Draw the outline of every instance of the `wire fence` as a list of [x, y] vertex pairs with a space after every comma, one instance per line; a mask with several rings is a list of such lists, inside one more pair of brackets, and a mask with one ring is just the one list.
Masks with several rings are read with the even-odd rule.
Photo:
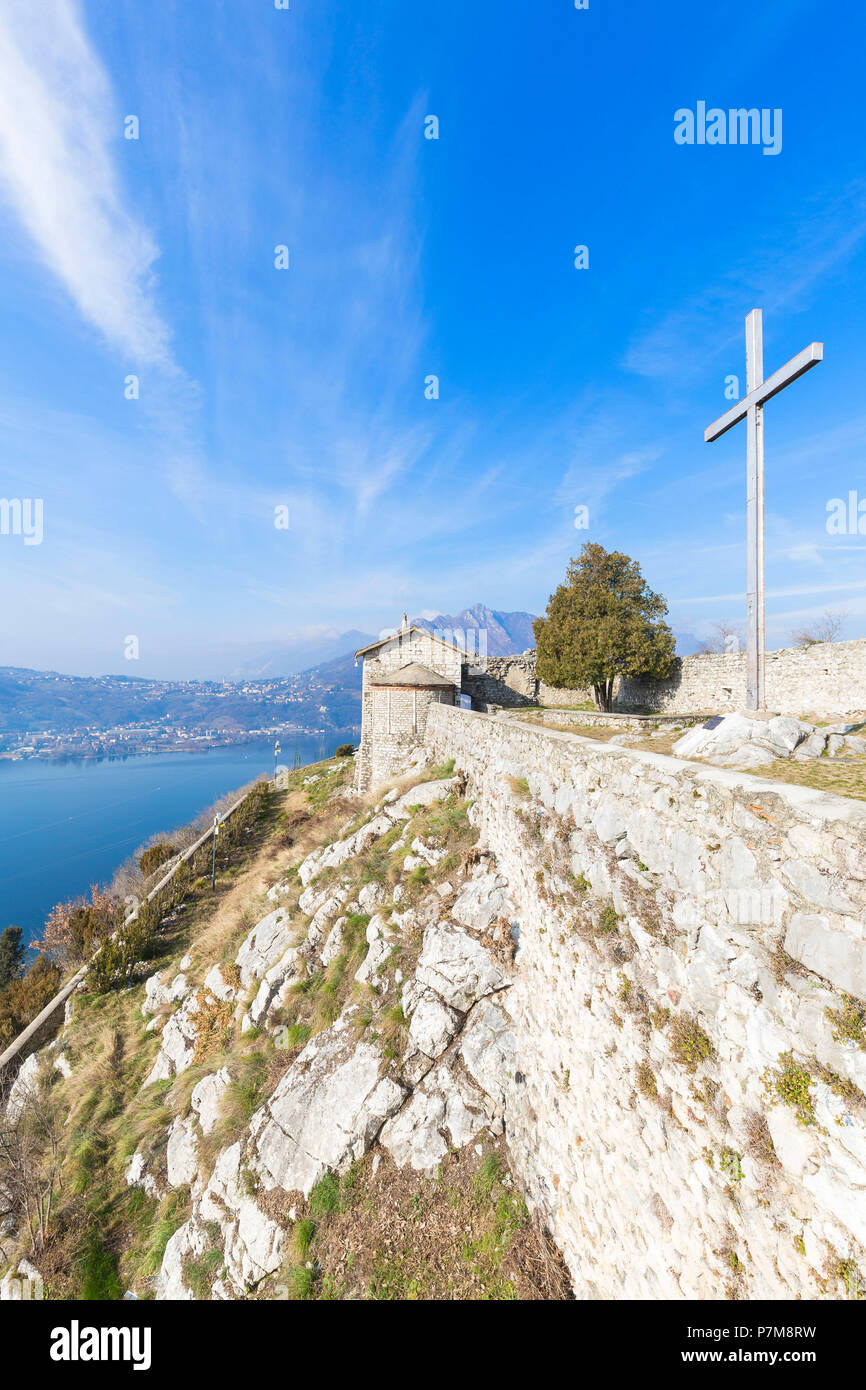
[[[8, 1068], [46, 1024], [50, 1022], [85, 978], [92, 962], [88, 961], [67, 981], [40, 1012], [0, 1055], [0, 1081]], [[196, 853], [211, 839], [221, 826], [227, 823], [252, 794], [258, 784], [250, 788], [183, 851], [170, 868], [143, 900], [144, 905], [151, 903], [164, 891], [181, 867], [193, 859]], [[137, 905], [126, 919], [125, 925], [136, 917], [138, 910]], [[104, 943], [100, 943], [94, 958]]]

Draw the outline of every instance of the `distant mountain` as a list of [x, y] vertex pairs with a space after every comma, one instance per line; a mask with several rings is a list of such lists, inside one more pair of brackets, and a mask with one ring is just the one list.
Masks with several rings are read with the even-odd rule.
[[345, 656], [374, 641], [375, 637], [358, 630], [350, 630], [338, 636], [282, 646], [267, 645], [260, 648], [228, 675], [229, 680], [279, 678], [317, 669], [321, 665]]
[[298, 680], [302, 681], [308, 678], [323, 688], [335, 691], [360, 692], [362, 688], [363, 670], [361, 663], [355, 664], [354, 651], [376, 639], [369, 638], [350, 651], [340, 656], [299, 673]]
[[[453, 637], [445, 637], [462, 646], [467, 644], [460, 634], [473, 629], [478, 632], [486, 630], [486, 655], [491, 656], [503, 656], [521, 653], [536, 646], [532, 625], [535, 619], [533, 614], [525, 612], [504, 612], [493, 610], [482, 604], [476, 604], [454, 615], [439, 615], [432, 619], [412, 618], [412, 622], [432, 633], [438, 632], [453, 633]], [[481, 638], [475, 638], [476, 644], [480, 643]], [[481, 649], [477, 644], [475, 650]]]
[[693, 654], [703, 649], [705, 639], [698, 638], [694, 633], [684, 630], [675, 630], [676, 646], [676, 652], [678, 656], [683, 656]]

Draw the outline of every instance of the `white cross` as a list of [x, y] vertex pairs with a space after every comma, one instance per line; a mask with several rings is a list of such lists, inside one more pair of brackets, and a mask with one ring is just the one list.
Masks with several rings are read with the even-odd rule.
[[760, 709], [765, 708], [764, 542], [764, 466], [763, 407], [767, 401], [823, 360], [823, 344], [814, 342], [765, 381], [763, 377], [763, 351], [762, 310], [754, 309], [746, 318], [746, 347], [747, 393], [735, 406], [706, 429], [704, 435], [706, 443], [715, 440], [743, 419], [747, 419], [747, 708]]

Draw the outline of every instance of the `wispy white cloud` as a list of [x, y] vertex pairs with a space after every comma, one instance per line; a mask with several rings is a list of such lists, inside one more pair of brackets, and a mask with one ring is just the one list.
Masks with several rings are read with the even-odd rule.
[[125, 208], [112, 149], [122, 137], [121, 114], [113, 100], [107, 74], [86, 33], [79, 0], [5, 0], [0, 10], [0, 189], [47, 266], [65, 287], [84, 319], [112, 343], [141, 363], [170, 365], [169, 334], [153, 303], [153, 265], [159, 252], [151, 233]]
[[[805, 308], [820, 284], [847, 264], [866, 238], [866, 184], [859, 181], [834, 197], [827, 196], [813, 216], [806, 215], [792, 230], [788, 253], [780, 255], [775, 243], [751, 249], [749, 258], [732, 268], [730, 272], [668, 312], [650, 328], [634, 336], [626, 352], [623, 366], [629, 371], [654, 380], [669, 378], [682, 382], [683, 377], [701, 369], [708, 357], [717, 359], [741, 347], [743, 303], [747, 300], [770, 311]], [[719, 333], [719, 322], [730, 324], [730, 333]]]

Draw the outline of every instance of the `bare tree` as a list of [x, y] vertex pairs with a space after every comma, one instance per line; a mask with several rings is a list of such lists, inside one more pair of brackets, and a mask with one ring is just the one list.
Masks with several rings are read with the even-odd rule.
[[699, 653], [727, 653], [740, 651], [743, 644], [743, 631], [741, 625], [735, 623], [730, 620], [724, 619], [712, 624], [712, 633], [701, 645], [698, 649]]
[[796, 630], [791, 635], [792, 644], [801, 647], [807, 647], [836, 640], [848, 616], [847, 612], [843, 610], [827, 610], [822, 616], [817, 619], [808, 627]]
[[6, 1113], [0, 1128], [0, 1219], [11, 1220], [19, 1227], [25, 1227], [29, 1235], [31, 1254], [38, 1255], [43, 1250], [48, 1235], [54, 1194], [60, 1183], [59, 1125], [57, 1112], [47, 1087], [34, 1084]]

